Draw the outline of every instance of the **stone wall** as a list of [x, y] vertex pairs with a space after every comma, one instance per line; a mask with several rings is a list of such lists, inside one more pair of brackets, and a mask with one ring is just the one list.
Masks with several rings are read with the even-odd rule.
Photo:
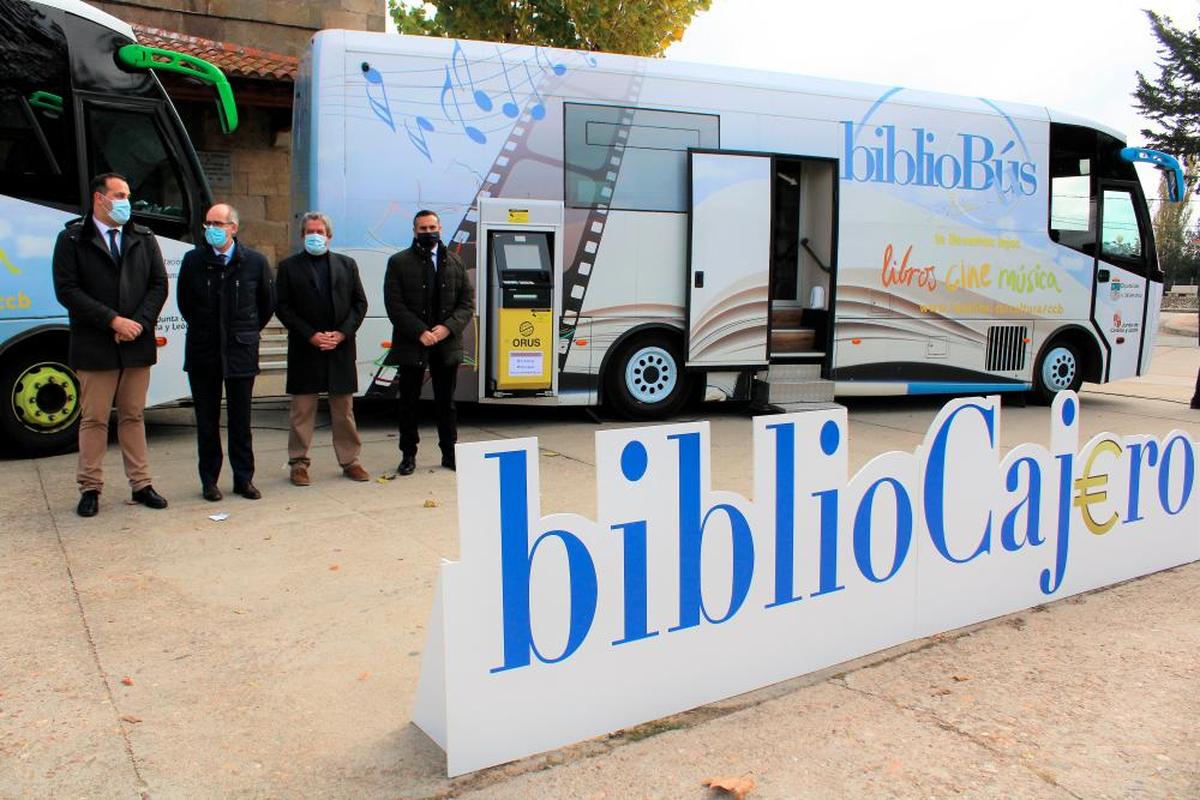
[[339, 28], [382, 32], [385, 28], [386, 0], [333, 0], [329, 2], [289, 2], [285, 0], [93, 0], [93, 4], [121, 19], [200, 37], [248, 46], [294, 56], [301, 55], [313, 33], [323, 28]]
[[238, 209], [241, 221], [240, 239], [250, 246], [264, 253], [273, 264], [296, 249], [289, 240], [290, 198], [290, 110], [243, 106], [238, 129], [231, 135], [222, 135], [212, 103], [181, 102], [176, 105], [198, 153], [227, 153], [230, 167], [227, 183], [210, 175], [214, 201], [231, 203]]

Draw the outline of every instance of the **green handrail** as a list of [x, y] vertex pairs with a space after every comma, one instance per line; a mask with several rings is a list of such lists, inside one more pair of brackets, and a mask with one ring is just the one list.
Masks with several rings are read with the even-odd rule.
[[133, 69], [152, 69], [177, 73], [213, 86], [216, 91], [218, 115], [224, 134], [232, 133], [238, 126], [238, 114], [232, 89], [224, 73], [217, 67], [209, 62], [194, 56], [138, 44], [128, 44], [118, 49], [118, 57], [122, 63]]
[[30, 106], [36, 108], [55, 113], [63, 113], [63, 98], [59, 95], [41, 90], [32, 92], [27, 99]]

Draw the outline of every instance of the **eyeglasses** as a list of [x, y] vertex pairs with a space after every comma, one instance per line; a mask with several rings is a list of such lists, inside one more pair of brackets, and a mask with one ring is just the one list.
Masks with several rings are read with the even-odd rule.
[[221, 227], [230, 226], [235, 223], [229, 222], [210, 220], [206, 220], [203, 224], [204, 227]]

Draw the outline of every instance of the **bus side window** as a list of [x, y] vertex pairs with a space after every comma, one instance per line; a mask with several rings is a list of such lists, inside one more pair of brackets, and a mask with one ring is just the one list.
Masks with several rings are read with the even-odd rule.
[[1101, 238], [1101, 257], [1130, 266], [1136, 266], [1138, 272], [1142, 272], [1143, 250], [1142, 239], [1135, 202], [1131, 191], [1122, 189], [1104, 189], [1103, 194], [1103, 208]]
[[171, 235], [171, 229], [178, 225], [187, 225], [189, 211], [177, 166], [164, 142], [164, 136], [152, 110], [129, 110], [91, 104], [86, 112], [89, 149], [89, 163], [93, 175], [110, 171], [124, 175], [129, 182], [134, 215], [146, 217], [145, 222], [161, 235]]
[[1089, 255], [1095, 255], [1097, 198], [1095, 190], [1096, 180], [1096, 131], [1079, 126], [1051, 123], [1050, 160], [1051, 193], [1048, 223], [1049, 236], [1054, 242]]
[[0, 52], [6, 53], [6, 60], [0, 66], [0, 194], [68, 210], [78, 209], [81, 197], [78, 179], [72, 98], [67, 72], [68, 61], [66, 39], [59, 24], [60, 12], [19, 3], [9, 11], [13, 16], [0, 27]]

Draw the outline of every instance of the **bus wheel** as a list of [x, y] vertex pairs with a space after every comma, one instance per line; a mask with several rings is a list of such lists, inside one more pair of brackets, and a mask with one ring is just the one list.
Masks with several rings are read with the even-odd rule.
[[615, 354], [607, 370], [606, 399], [619, 414], [630, 419], [663, 419], [679, 410], [686, 398], [685, 377], [682, 371], [682, 360], [677, 346], [664, 334], [652, 334], [637, 337]]
[[1078, 391], [1082, 383], [1083, 370], [1078, 350], [1074, 345], [1064, 341], [1059, 341], [1051, 344], [1044, 352], [1034, 374], [1034, 396], [1040, 402], [1049, 404], [1057, 393], [1065, 390]]
[[10, 454], [31, 457], [47, 456], [67, 451], [76, 446], [80, 408], [78, 379], [68, 365], [41, 352], [24, 352], [0, 366], [0, 423]]

